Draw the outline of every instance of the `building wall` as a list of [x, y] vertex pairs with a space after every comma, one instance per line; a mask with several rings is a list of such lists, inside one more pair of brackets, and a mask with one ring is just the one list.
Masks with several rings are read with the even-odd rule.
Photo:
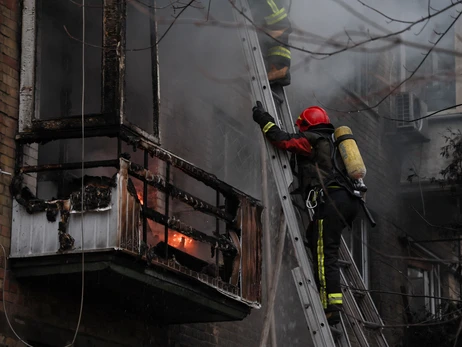
[[[14, 139], [17, 127], [19, 79], [19, 48], [18, 44], [20, 32], [19, 19], [19, 10], [17, 1], [12, 0], [0, 2], [0, 69], [1, 73], [0, 88], [0, 169], [10, 173], [14, 173], [15, 159], [15, 143]], [[12, 208], [12, 201], [9, 191], [11, 177], [0, 173], [0, 243], [5, 247], [7, 254], [9, 250]], [[24, 297], [18, 293], [17, 285], [5, 280], [5, 267], [4, 254], [2, 253], [0, 276], [0, 284], [6, 301], [15, 308], [19, 307], [24, 301]], [[2, 324], [0, 336], [0, 341], [13, 346], [15, 343], [6, 324]], [[3, 314], [3, 306], [0, 309]]]
[[[42, 343], [46, 346], [61, 346], [71, 341], [77, 321], [80, 298], [80, 285], [76, 284], [76, 292], [65, 292], [58, 287], [52, 288], [46, 277], [37, 282], [19, 282], [14, 278], [14, 274], [5, 263], [4, 253], [1, 253], [0, 286], [4, 296], [7, 312], [12, 324], [19, 334], [31, 344]], [[1, 0], [0, 5], [0, 170], [14, 174], [15, 160], [15, 135], [17, 130], [18, 108], [20, 49], [20, 2], [15, 0]], [[86, 299], [80, 332], [77, 343], [82, 346], [166, 346], [168, 339], [167, 331], [154, 324], [146, 324], [132, 315], [128, 315], [116, 307], [104, 306], [89, 292]], [[12, 198], [9, 191], [11, 176], [0, 174], [0, 244], [4, 246], [7, 254], [9, 253], [12, 217]], [[0, 345], [12, 347], [23, 346], [14, 335], [7, 323], [3, 306], [0, 304]]]

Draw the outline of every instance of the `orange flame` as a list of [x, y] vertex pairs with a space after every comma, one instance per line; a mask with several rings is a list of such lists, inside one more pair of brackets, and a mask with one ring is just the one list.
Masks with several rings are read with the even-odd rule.
[[137, 191], [137, 195], [138, 199], [139, 200], [141, 205], [145, 204], [144, 203], [143, 199], [143, 195], [142, 193]]
[[181, 250], [182, 249], [189, 249], [194, 246], [193, 245], [193, 239], [178, 233], [173, 233], [173, 235], [169, 235], [169, 241], [168, 243], [172, 246]]

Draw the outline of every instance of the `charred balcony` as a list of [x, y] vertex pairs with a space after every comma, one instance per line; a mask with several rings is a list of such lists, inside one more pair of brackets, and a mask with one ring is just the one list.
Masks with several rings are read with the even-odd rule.
[[[221, 181], [215, 177], [156, 145], [140, 138], [130, 144], [143, 150], [145, 162], [141, 164], [131, 162], [127, 153], [118, 160], [88, 161], [83, 164], [88, 169], [113, 166], [117, 174], [110, 176], [84, 176], [82, 197], [82, 180], [78, 177], [66, 180], [59, 192], [59, 198], [39, 199], [24, 182], [32, 174], [44, 176], [36, 182], [50, 188], [50, 182], [56, 182], [56, 174], [80, 168], [82, 163], [70, 163], [28, 166], [19, 166], [11, 189], [15, 199], [13, 210], [14, 223], [10, 256], [16, 276], [31, 282], [45, 276], [51, 281], [71, 283], [79, 280], [81, 268], [80, 255], [82, 249], [87, 254], [85, 268], [91, 278], [98, 278], [97, 285], [86, 284], [92, 290], [110, 292], [114, 295], [134, 295], [138, 289], [144, 298], [133, 306], [148, 304], [155, 307], [153, 319], [166, 318], [169, 322], [192, 321], [215, 321], [241, 319], [249, 313], [251, 307], [258, 307], [260, 302], [261, 260], [260, 246], [261, 232], [260, 214], [261, 206], [258, 201]], [[174, 184], [182, 175], [193, 179], [210, 191], [204, 199], [192, 194]], [[176, 211], [185, 210], [197, 216], [183, 220]], [[205, 201], [211, 191], [216, 204]], [[202, 312], [199, 316], [187, 314], [198, 310]], [[122, 280], [125, 286], [114, 285]], [[197, 214], [203, 217], [199, 224]], [[190, 220], [200, 225], [192, 226]]]
[[[84, 53], [79, 36], [82, 31], [82, 8], [77, 2], [56, 0], [25, 0], [22, 9], [22, 38], [19, 131], [16, 137], [18, 151], [15, 177], [11, 188], [14, 199], [12, 240], [10, 254], [11, 263], [17, 278], [35, 283], [57, 283], [72, 292], [80, 281], [81, 255], [84, 250], [87, 292], [110, 302], [121, 302], [127, 310], [142, 311], [153, 318], [173, 323], [243, 319], [261, 301], [261, 204], [243, 190], [255, 192], [260, 172], [254, 153], [256, 139], [239, 117], [249, 102], [246, 87], [234, 88], [228, 83], [203, 86], [179, 82], [183, 73], [195, 73], [198, 69], [177, 70], [174, 58], [200, 51], [188, 36], [208, 29], [193, 26], [168, 35], [174, 44], [165, 44], [163, 52], [159, 52], [158, 18], [169, 18], [171, 13], [157, 14], [168, 7], [153, 1], [149, 7], [122, 0], [90, 0], [86, 2], [86, 44]], [[223, 46], [214, 53], [224, 55], [216, 62], [236, 61], [236, 51], [229, 42], [241, 43], [235, 30], [217, 33]], [[200, 147], [193, 140], [186, 146], [180, 139], [193, 130], [201, 141], [205, 136], [196, 129], [212, 129], [211, 123], [226, 137], [206, 140]], [[240, 174], [230, 174], [233, 164], [227, 158], [235, 153], [242, 164]], [[226, 96], [227, 105], [210, 102], [218, 99], [215, 94], [193, 94], [201, 91], [210, 91]], [[234, 187], [245, 180], [243, 172], [251, 183], [240, 190]], [[161, 74], [166, 89], [161, 110]], [[204, 164], [200, 159], [207, 152], [213, 165]], [[212, 81], [194, 76], [195, 84]], [[178, 49], [190, 46], [192, 51], [178, 54]], [[208, 119], [207, 127], [197, 125], [199, 120]], [[214, 67], [219, 71], [228, 71], [225, 65]], [[180, 140], [168, 143], [174, 133]], [[82, 108], [81, 95], [84, 90], [86, 97]], [[180, 88], [190, 85], [191, 89], [186, 93]], [[86, 77], [82, 78], [83, 55]], [[160, 132], [160, 117], [165, 127]], [[224, 16], [232, 16], [229, 7]], [[193, 160], [188, 152], [196, 152]], [[234, 186], [224, 181], [233, 180]]]

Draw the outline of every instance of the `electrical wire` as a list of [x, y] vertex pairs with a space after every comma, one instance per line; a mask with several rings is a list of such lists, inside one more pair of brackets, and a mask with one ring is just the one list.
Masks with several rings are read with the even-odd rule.
[[[85, 277], [85, 263], [84, 240], [84, 200], [85, 190], [84, 184], [85, 162], [85, 122], [84, 124], [85, 116], [85, 44], [82, 42], [82, 78], [81, 101], [81, 129], [82, 133], [81, 142], [81, 245], [82, 265], [81, 276], [82, 274], [81, 283], [81, 296], [79, 314], [78, 320], [71, 346], [73, 346], [77, 338], [83, 313]], [[85, 0], [82, 0], [82, 32], [83, 42], [85, 42], [86, 23], [85, 12]]]
[[[84, 295], [85, 275], [84, 236], [84, 169], [85, 151], [84, 147], [85, 143], [85, 127], [84, 123], [85, 105], [85, 44], [82, 42], [82, 79], [81, 102], [81, 129], [82, 133], [81, 146], [81, 162], [82, 160], [81, 171], [82, 175], [81, 180], [81, 237], [82, 267], [81, 271], [82, 277], [81, 294], [79, 314], [77, 323], [72, 341], [63, 347], [73, 347], [77, 338], [83, 314]], [[5, 289], [3, 286], [2, 291], [2, 297], [4, 314], [8, 324], [13, 333], [19, 341], [21, 341], [26, 347], [36, 347], [26, 342], [23, 338], [22, 339], [13, 327], [7, 313], [5, 297]], [[85, 33], [86, 29], [85, 16], [85, 0], [82, 0], [82, 32], [83, 42], [85, 42]], [[3, 252], [4, 264], [4, 284], [7, 280], [7, 254], [3, 244], [0, 243], [0, 246]]]

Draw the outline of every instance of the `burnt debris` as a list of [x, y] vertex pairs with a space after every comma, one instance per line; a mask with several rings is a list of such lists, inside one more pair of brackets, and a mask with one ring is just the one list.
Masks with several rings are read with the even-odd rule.
[[[81, 200], [81, 188], [78, 183], [82, 180], [75, 180], [68, 185], [68, 190], [79, 189], [71, 193], [69, 199], [49, 200], [40, 199], [35, 196], [29, 188], [23, 185], [23, 175], [19, 174], [14, 177], [10, 189], [11, 193], [19, 204], [23, 206], [29, 214], [45, 212], [48, 222], [56, 222], [58, 214], [62, 214], [58, 226], [58, 239], [60, 247], [57, 252], [61, 253], [75, 249], [74, 248], [75, 239], [68, 233], [68, 226], [71, 210], [82, 211]], [[87, 211], [108, 208], [111, 203], [111, 190], [115, 185], [115, 178], [84, 176], [84, 205], [83, 211]]]
[[58, 232], [58, 236], [60, 247], [58, 250], [58, 253], [63, 253], [67, 251], [75, 249], [74, 248], [74, 244], [75, 240], [67, 231], [70, 214], [69, 211], [63, 210], [61, 212], [61, 220], [59, 223]]

